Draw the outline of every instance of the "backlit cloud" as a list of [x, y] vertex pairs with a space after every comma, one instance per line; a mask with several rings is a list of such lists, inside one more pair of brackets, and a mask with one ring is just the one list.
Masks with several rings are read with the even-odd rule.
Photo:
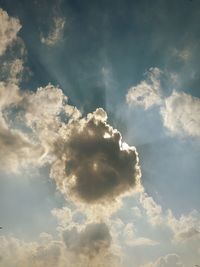
[[54, 163], [51, 171], [51, 175], [56, 181], [58, 188], [73, 199], [80, 200], [89, 203], [94, 203], [98, 201], [108, 201], [113, 200], [120, 195], [128, 192], [140, 185], [140, 168], [138, 164], [138, 155], [135, 147], [131, 147], [122, 141], [122, 138], [120, 132], [110, 126], [107, 122], [107, 114], [103, 109], [99, 108], [94, 112], [81, 119], [73, 121], [67, 125], [66, 132], [62, 133], [66, 141], [64, 144], [58, 144], [59, 146], [60, 159]]

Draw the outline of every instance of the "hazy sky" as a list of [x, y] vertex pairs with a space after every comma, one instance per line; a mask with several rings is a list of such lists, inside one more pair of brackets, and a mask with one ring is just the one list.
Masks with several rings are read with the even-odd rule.
[[0, 0], [0, 227], [0, 267], [101, 267], [189, 267], [200, 263], [200, 164], [200, 66], [200, 0], [131, 0], [88, 1], [68, 0], [32, 0], [28, 1]]

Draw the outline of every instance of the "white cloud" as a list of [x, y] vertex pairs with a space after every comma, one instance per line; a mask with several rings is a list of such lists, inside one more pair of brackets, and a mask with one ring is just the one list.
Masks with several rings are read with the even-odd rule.
[[65, 18], [61, 17], [59, 17], [55, 16], [53, 19], [53, 26], [47, 36], [45, 38], [42, 34], [41, 37], [41, 42], [49, 46], [53, 46], [59, 42], [62, 39], [64, 31], [65, 22]]
[[6, 11], [5, 11], [0, 8], [0, 56], [3, 55], [7, 48], [12, 44], [15, 39], [16, 41], [17, 34], [21, 28], [21, 25], [18, 19], [11, 17], [9, 17], [9, 16]]
[[160, 81], [160, 76], [162, 73], [160, 69], [156, 68], [150, 68], [148, 72], [146, 74], [146, 78], [145, 80], [140, 82], [137, 86], [130, 88], [126, 96], [126, 100], [129, 105], [136, 105], [144, 107], [146, 109], [153, 107], [154, 105], [158, 105], [162, 103], [162, 93]]

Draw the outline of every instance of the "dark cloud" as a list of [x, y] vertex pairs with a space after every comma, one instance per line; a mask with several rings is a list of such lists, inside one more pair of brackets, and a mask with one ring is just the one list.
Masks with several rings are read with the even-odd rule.
[[105, 223], [92, 223], [87, 225], [86, 225], [85, 229], [79, 232], [77, 230], [75, 227], [70, 230], [65, 230], [63, 233], [63, 239], [66, 246], [69, 250], [75, 253], [79, 254], [83, 254], [88, 256], [92, 258], [93, 257], [98, 254], [106, 250], [110, 247], [111, 242], [111, 238], [108, 227]]
[[[94, 113], [88, 114], [87, 118], [72, 122], [68, 127], [66, 134], [66, 142], [62, 150], [61, 155], [62, 159], [56, 162], [53, 166], [52, 171], [52, 175], [60, 189], [72, 197], [88, 203], [94, 203], [98, 201], [113, 200], [118, 196], [129, 191], [140, 184], [140, 169], [138, 163], [138, 156], [135, 147], [131, 147], [122, 142], [122, 138], [120, 132], [110, 126], [107, 122], [107, 113], [102, 109], [97, 109]], [[60, 144], [58, 149], [61, 149]]]

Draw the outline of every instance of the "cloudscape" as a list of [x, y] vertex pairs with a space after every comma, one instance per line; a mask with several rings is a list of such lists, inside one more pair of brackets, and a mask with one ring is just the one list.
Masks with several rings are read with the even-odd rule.
[[130, 1], [118, 0], [102, 1], [54, 0], [28, 1], [0, 0], [0, 267], [187, 267], [200, 265], [200, 198], [199, 194], [200, 178], [200, 93], [199, 48], [200, 0], [180, 0]]

